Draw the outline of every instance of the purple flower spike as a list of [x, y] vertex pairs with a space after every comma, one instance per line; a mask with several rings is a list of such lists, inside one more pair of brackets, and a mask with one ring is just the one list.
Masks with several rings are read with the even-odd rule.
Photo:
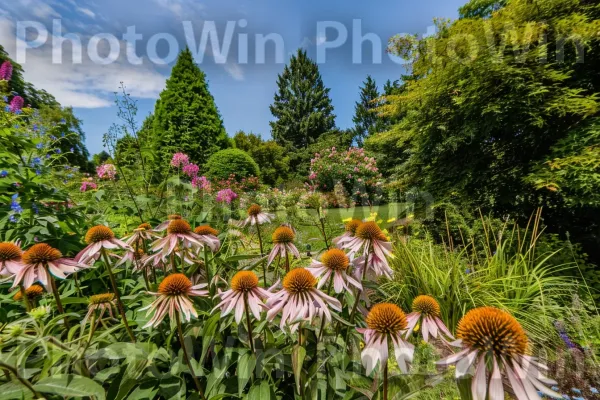
[[10, 61], [5, 61], [0, 67], [0, 80], [10, 81], [12, 76], [13, 68], [12, 63], [11, 65]]

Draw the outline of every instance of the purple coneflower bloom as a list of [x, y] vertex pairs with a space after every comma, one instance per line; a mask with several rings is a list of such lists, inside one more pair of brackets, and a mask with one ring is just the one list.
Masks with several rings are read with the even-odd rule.
[[258, 286], [258, 278], [254, 272], [250, 271], [240, 271], [234, 275], [231, 281], [231, 288], [224, 292], [218, 294], [222, 301], [215, 308], [219, 308], [222, 310], [221, 315], [224, 316], [234, 311], [235, 321], [239, 324], [246, 310], [246, 305], [258, 321], [262, 310], [269, 310], [263, 301], [269, 298], [271, 293], [264, 289]]
[[9, 271], [15, 271], [19, 270], [22, 266], [22, 251], [18, 243], [8, 242], [2, 242], [0, 245], [0, 276], [9, 276], [13, 274]]
[[421, 333], [425, 342], [429, 342], [429, 336], [437, 338], [439, 333], [441, 340], [445, 340], [443, 336], [444, 334], [448, 339], [455, 340], [451, 333], [440, 318], [441, 314], [440, 307], [437, 301], [430, 296], [420, 295], [413, 300], [412, 307], [413, 312], [407, 315], [407, 327], [406, 338], [408, 339], [419, 322], [421, 323]]
[[97, 225], [88, 230], [85, 237], [85, 241], [88, 245], [76, 255], [75, 260], [85, 264], [96, 261], [101, 255], [101, 251], [104, 249], [108, 250], [123, 249], [130, 252], [134, 250], [126, 243], [116, 238], [112, 230], [104, 225]]
[[340, 236], [336, 237], [331, 241], [335, 246], [339, 248], [343, 248], [344, 243], [354, 238], [357, 227], [363, 223], [361, 220], [356, 219], [352, 219], [345, 223], [345, 232]]
[[[540, 399], [537, 390], [550, 397], [560, 397], [560, 395], [546, 386], [557, 384], [554, 380], [549, 379], [542, 374], [541, 370], [545, 371], [549, 369], [533, 357], [527, 354], [528, 339], [523, 329], [516, 319], [506, 312], [493, 307], [479, 307], [468, 312], [460, 321], [457, 330], [457, 335], [459, 339], [455, 344], [464, 347], [461, 351], [438, 362], [439, 365], [456, 364], [456, 379], [464, 376], [472, 365], [476, 366], [471, 388], [473, 400], [501, 400], [505, 399], [502, 374], [507, 376], [509, 384], [517, 400], [533, 400]], [[488, 364], [492, 370], [488, 381]]]
[[73, 259], [63, 258], [62, 253], [58, 250], [44, 243], [34, 245], [24, 252], [22, 256], [22, 264], [15, 267], [15, 265], [9, 267], [9, 272], [15, 275], [12, 288], [22, 284], [25, 289], [30, 287], [36, 280], [43, 284], [48, 292], [53, 291], [48, 272], [60, 279], [65, 279], [67, 275], [76, 272], [84, 267], [80, 263]]
[[327, 295], [315, 287], [317, 283], [316, 278], [307, 270], [303, 268], [296, 268], [291, 271], [284, 277], [283, 284], [283, 289], [273, 295], [268, 299], [266, 304], [269, 309], [267, 316], [267, 320], [273, 320], [278, 313], [282, 312], [280, 324], [281, 330], [287, 325], [292, 333], [296, 331], [300, 322], [306, 321], [311, 323], [315, 317], [324, 318], [326, 322], [331, 322], [332, 318], [329, 306], [340, 313], [342, 304], [336, 299]]
[[405, 314], [397, 305], [388, 303], [381, 303], [373, 306], [368, 315], [366, 320], [367, 328], [357, 328], [357, 331], [363, 334], [365, 339], [365, 345], [361, 355], [362, 363], [366, 370], [367, 375], [370, 375], [378, 364], [383, 368], [387, 363], [389, 356], [389, 340], [391, 339], [394, 349], [394, 353], [398, 366], [403, 373], [407, 373], [413, 358], [414, 346], [410, 343], [405, 341], [402, 336], [404, 331], [407, 327], [407, 322]]
[[362, 284], [347, 274], [347, 270], [353, 263], [343, 251], [339, 249], [330, 249], [321, 256], [321, 261], [312, 260], [311, 267], [305, 268], [317, 278], [320, 278], [317, 286], [320, 290], [331, 278], [333, 281], [333, 287], [336, 293], [340, 293], [344, 290], [350, 290], [349, 283], [359, 290], [362, 290]]
[[197, 313], [189, 296], [208, 296], [208, 290], [200, 290], [208, 285], [206, 283], [195, 285], [183, 274], [176, 273], [168, 276], [163, 280], [159, 286], [157, 293], [149, 292], [154, 295], [159, 297], [150, 304], [140, 310], [148, 310], [147, 316], [154, 312], [154, 317], [143, 327], [157, 327], [168, 313], [170, 319], [174, 318], [176, 313], [181, 313], [185, 321], [191, 321], [191, 315], [197, 317]]
[[[273, 232], [272, 238], [274, 246], [270, 253], [268, 258], [267, 265], [270, 265], [278, 255], [286, 259], [291, 254], [299, 259], [301, 258], [299, 251], [293, 243], [295, 236], [294, 232], [290, 227], [286, 226], [280, 226]], [[286, 267], [287, 269], [287, 262]]]
[[384, 275], [390, 277], [392, 273], [386, 257], [392, 257], [392, 246], [388, 239], [375, 222], [369, 221], [361, 224], [356, 228], [355, 235], [352, 239], [343, 242], [342, 247], [349, 250], [349, 255], [361, 254], [369, 257], [367, 264], [367, 271], [362, 270], [364, 275], [371, 270], [378, 276]]
[[271, 222], [275, 218], [274, 214], [271, 214], [263, 212], [262, 207], [257, 204], [252, 204], [247, 211], [248, 216], [245, 220], [241, 222], [240, 226], [255, 225], [260, 225]]

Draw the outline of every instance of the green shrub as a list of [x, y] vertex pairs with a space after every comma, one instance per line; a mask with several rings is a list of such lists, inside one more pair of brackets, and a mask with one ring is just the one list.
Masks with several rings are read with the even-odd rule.
[[244, 178], [252, 176], [259, 176], [259, 167], [249, 154], [244, 151], [237, 149], [227, 149], [219, 151], [211, 156], [206, 164], [207, 176], [212, 179], [228, 179], [232, 174], [239, 178]]

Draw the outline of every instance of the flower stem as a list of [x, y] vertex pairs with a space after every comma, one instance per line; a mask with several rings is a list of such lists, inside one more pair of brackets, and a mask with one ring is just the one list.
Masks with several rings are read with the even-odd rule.
[[204, 253], [204, 263], [207, 280], [209, 292], [210, 295], [213, 296], [213, 291], [211, 285], [211, 280], [212, 280], [210, 267], [209, 264], [209, 258], [207, 246], [205, 244]]
[[202, 389], [199, 381], [196, 376], [189, 357], [185, 344], [179, 313], [175, 312], [176, 321], [178, 333], [179, 338], [184, 358], [189, 369], [193, 379], [198, 392], [203, 400], [207, 400]]
[[123, 304], [120, 297], [120, 293], [117, 286], [110, 264], [108, 257], [103, 248], [101, 251], [104, 262], [106, 266], [116, 299], [118, 308], [122, 318], [125, 327], [130, 337], [132, 342], [135, 343], [136, 341], [135, 337], [128, 323], [125, 313]]
[[[324, 330], [325, 323], [325, 319], [322, 315], [321, 325], [318, 336], [317, 337], [319, 343], [321, 341]], [[334, 279], [334, 277], [332, 276], [329, 283], [327, 291], [327, 295], [331, 296], [330, 295]]]
[[324, 223], [325, 217], [321, 215], [321, 213], [319, 209], [317, 209], [318, 217], [320, 221], [321, 227], [321, 229], [325, 243], [327, 250], [331, 249], [330, 248], [330, 245], [329, 245]]
[[[260, 226], [258, 222], [258, 219], [256, 219], [256, 225], [258, 240], [259, 240], [260, 254], [261, 260], [262, 258], [264, 253], [263, 248], [263, 244], [260, 230]], [[267, 287], [267, 272], [268, 266], [266, 266], [264, 260], [262, 261], [263, 271], [263, 276], [265, 288]]]
[[82, 297], [84, 297], [83, 296], [79, 283], [79, 281], [77, 276], [77, 272], [74, 272], [73, 275], [75, 286], [79, 296]]
[[253, 332], [251, 320], [250, 315], [250, 311], [248, 303], [248, 297], [247, 293], [244, 293], [245, 311], [246, 315], [247, 327], [249, 342], [250, 342], [251, 352], [254, 353], [255, 351], [254, 347]]
[[26, 294], [25, 288], [24, 288], [23, 284], [20, 284], [19, 286], [21, 295], [26, 307], [26, 311], [28, 312], [31, 311], [31, 305], [29, 299]]
[[19, 382], [25, 386], [33, 395], [34, 399], [39, 399], [43, 398], [35, 389], [31, 383], [26, 379], [19, 375], [17, 369], [10, 365], [3, 362], [0, 362], [0, 367], [5, 370], [7, 370], [15, 376]]
[[289, 271], [290, 264], [289, 259], [289, 253], [286, 248], [285, 251], [284, 249], [286, 255], [285, 259], [285, 263], [286, 275]]
[[387, 360], [384, 367], [383, 376], [383, 400], [387, 400], [388, 398], [388, 363]]
[[[54, 277], [50, 272], [48, 266], [44, 265], [51, 287], [55, 300], [57, 309], [61, 314], [65, 314], [64, 311], [60, 298]], [[66, 316], [64, 316], [64, 321], [65, 327], [68, 331], [70, 329], [70, 325]]]

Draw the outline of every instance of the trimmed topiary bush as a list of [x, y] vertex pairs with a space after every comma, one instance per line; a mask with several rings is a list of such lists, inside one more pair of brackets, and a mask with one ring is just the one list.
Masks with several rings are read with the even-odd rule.
[[226, 149], [217, 152], [210, 157], [206, 165], [207, 176], [212, 179], [227, 179], [233, 174], [238, 179], [254, 176], [258, 177], [260, 171], [257, 164], [248, 153], [239, 149]]

